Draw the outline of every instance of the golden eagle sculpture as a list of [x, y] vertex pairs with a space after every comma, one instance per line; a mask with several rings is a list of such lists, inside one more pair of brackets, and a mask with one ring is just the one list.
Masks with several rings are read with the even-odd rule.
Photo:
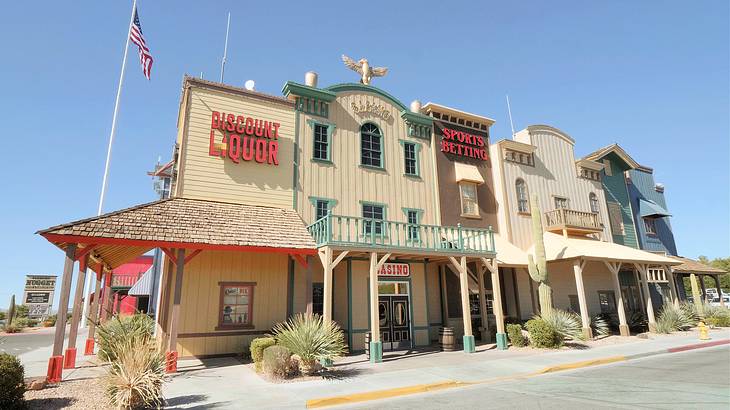
[[367, 59], [361, 58], [358, 62], [345, 55], [342, 55], [342, 60], [347, 67], [363, 76], [359, 82], [366, 85], [370, 85], [372, 77], [381, 77], [386, 75], [389, 69], [385, 67], [371, 67]]

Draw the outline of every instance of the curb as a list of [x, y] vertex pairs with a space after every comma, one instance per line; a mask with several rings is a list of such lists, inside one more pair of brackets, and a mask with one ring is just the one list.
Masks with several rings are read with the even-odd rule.
[[624, 356], [613, 356], [546, 367], [535, 372], [512, 375], [472, 382], [465, 382], [453, 380], [428, 384], [422, 384], [390, 389], [380, 390], [307, 400], [305, 404], [306, 408], [318, 408], [362, 402], [435, 391], [480, 384], [530, 377], [552, 373], [632, 360], [663, 354], [680, 352], [723, 345], [730, 344], [730, 339], [723, 339], [714, 341], [687, 345], [664, 349], [655, 351]]

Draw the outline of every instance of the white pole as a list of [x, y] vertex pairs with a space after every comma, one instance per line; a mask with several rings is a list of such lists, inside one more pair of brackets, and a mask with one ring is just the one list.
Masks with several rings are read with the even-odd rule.
[[512, 134], [513, 139], [515, 134], [515, 133], [512, 116], [511, 111], [509, 96], [507, 94], [506, 96], [508, 111], [510, 122]]
[[228, 14], [227, 21], [226, 38], [225, 36], [224, 52], [222, 60], [221, 71], [220, 81], [222, 84], [224, 77], [224, 73], [227, 54], [228, 39], [229, 35], [230, 21], [230, 11]]
[[[131, 28], [133, 23], [136, 7], [137, 0], [133, 0], [133, 5], [127, 32], [126, 35], [123, 59], [116, 97], [109, 141], [100, 197], [99, 202], [97, 215], [101, 215], [105, 196], [113, 142], [116, 130], [116, 124], [120, 99], [125, 72]], [[85, 307], [82, 313], [82, 318], [81, 327], [85, 327], [90, 307], [89, 303], [85, 303]], [[90, 270], [87, 266], [87, 275], [88, 279], [85, 288], [84, 296], [88, 293], [86, 289], [90, 290], [92, 285], [92, 276], [96, 276], [90, 274]]]

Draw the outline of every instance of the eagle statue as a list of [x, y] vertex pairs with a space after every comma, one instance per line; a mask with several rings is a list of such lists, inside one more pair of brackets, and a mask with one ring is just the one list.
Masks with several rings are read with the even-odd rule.
[[342, 60], [347, 67], [363, 76], [359, 82], [366, 85], [370, 85], [372, 77], [381, 77], [386, 75], [389, 69], [385, 67], [371, 67], [367, 59], [361, 58], [358, 62], [345, 55], [342, 55]]

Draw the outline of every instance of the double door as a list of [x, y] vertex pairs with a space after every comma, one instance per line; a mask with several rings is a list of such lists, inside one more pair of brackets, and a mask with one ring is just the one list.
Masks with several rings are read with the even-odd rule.
[[378, 308], [379, 316], [380, 334], [383, 350], [392, 350], [408, 348], [412, 348], [412, 340], [410, 326], [411, 322], [409, 302], [409, 297], [406, 295], [379, 295], [379, 304]]

